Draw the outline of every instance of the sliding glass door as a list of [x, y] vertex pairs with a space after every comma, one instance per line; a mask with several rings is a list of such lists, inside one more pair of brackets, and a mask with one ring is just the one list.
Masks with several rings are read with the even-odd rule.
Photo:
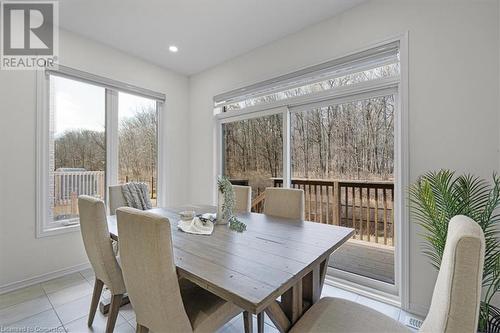
[[321, 223], [355, 228], [355, 236], [331, 257], [330, 266], [336, 269], [390, 284], [395, 284], [394, 257], [395, 242], [394, 231], [394, 130], [395, 94], [356, 100], [340, 104], [334, 100], [291, 108], [291, 187], [304, 189], [305, 195], [305, 213], [308, 220]]
[[218, 142], [219, 162], [218, 174], [227, 174], [234, 183], [247, 184], [253, 188], [252, 211], [261, 212], [266, 197], [261, 191], [267, 186], [303, 189], [305, 194], [305, 218], [311, 222], [354, 228], [355, 235], [331, 256], [327, 277], [332, 281], [370, 289], [371, 294], [377, 293], [395, 301], [408, 295], [402, 285], [408, 279], [407, 269], [401, 269], [407, 256], [407, 235], [405, 222], [407, 211], [401, 195], [407, 182], [407, 141], [405, 108], [407, 59], [406, 53], [400, 54], [401, 41], [397, 40], [357, 53], [214, 96], [214, 108], [219, 138]]
[[262, 212], [265, 199], [264, 188], [269, 187], [299, 188], [305, 191], [305, 220], [319, 223], [348, 227], [355, 230], [354, 236], [331, 256], [329, 263], [330, 276], [378, 289], [386, 293], [397, 294], [398, 290], [397, 259], [397, 240], [398, 221], [394, 212], [398, 202], [397, 155], [397, 86], [377, 90], [294, 105], [235, 116], [223, 115], [219, 118], [221, 164], [220, 173], [229, 177], [233, 183], [252, 186], [252, 212]]

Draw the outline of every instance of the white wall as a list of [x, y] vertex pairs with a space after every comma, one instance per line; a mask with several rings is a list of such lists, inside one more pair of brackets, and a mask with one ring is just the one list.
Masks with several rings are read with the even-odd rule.
[[[88, 263], [79, 232], [37, 239], [35, 237], [35, 186], [36, 94], [35, 71], [0, 71], [0, 244], [0, 290], [9, 284], [64, 269]], [[187, 145], [183, 128], [188, 125], [188, 81], [187, 77], [163, 69], [105, 46], [77, 36], [61, 30], [60, 39], [60, 64], [72, 67], [167, 94], [164, 110], [166, 114], [165, 130], [168, 159], [168, 202], [173, 205], [186, 202], [188, 195], [184, 180], [188, 175], [186, 168], [188, 162]]]
[[[213, 123], [212, 97], [217, 94], [337, 57], [346, 53], [364, 48], [374, 43], [405, 32], [409, 31], [409, 103], [410, 181], [430, 169], [448, 168], [470, 172], [482, 177], [490, 177], [493, 171], [498, 170], [499, 104], [499, 84], [498, 1], [430, 1], [374, 0], [350, 10], [340, 15], [220, 65], [190, 78], [190, 111], [191, 147], [190, 156], [191, 202], [211, 202], [213, 194], [213, 128], [208, 125]], [[436, 275], [419, 250], [419, 229], [411, 223], [410, 257], [410, 306], [415, 313], [424, 313], [428, 307]]]

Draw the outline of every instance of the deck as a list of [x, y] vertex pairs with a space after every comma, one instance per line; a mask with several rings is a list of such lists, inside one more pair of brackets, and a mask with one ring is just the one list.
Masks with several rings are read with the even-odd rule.
[[[330, 261], [330, 266], [345, 271], [388, 283], [394, 284], [394, 217], [393, 213], [394, 205], [394, 183], [390, 181], [362, 181], [340, 180], [298, 179], [292, 179], [290, 187], [304, 190], [305, 198], [305, 219], [315, 222], [350, 227], [355, 229], [355, 234], [352, 239], [335, 252]], [[252, 210], [258, 212], [262, 211], [265, 199], [265, 191], [257, 194], [252, 203]], [[273, 178], [274, 187], [282, 187], [282, 178]]]
[[329, 266], [345, 271], [363, 276], [387, 283], [394, 284], [394, 248], [386, 246], [377, 246], [372, 243], [362, 242], [354, 240], [350, 240], [337, 250], [330, 258]]

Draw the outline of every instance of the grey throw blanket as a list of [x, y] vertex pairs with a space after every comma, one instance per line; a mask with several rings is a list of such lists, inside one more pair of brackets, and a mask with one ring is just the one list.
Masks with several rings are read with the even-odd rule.
[[148, 187], [146, 183], [135, 182], [131, 182], [124, 185], [122, 185], [122, 192], [126, 202], [127, 206], [142, 210], [151, 209], [152, 205], [150, 200]]

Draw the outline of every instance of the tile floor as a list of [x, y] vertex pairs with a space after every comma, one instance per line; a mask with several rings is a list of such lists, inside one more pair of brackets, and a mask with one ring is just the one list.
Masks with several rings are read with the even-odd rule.
[[[104, 332], [107, 318], [97, 311], [92, 329], [86, 326], [94, 280], [93, 271], [89, 269], [79, 273], [75, 273], [9, 293], [0, 295], [0, 332]], [[333, 287], [325, 285], [322, 296], [330, 296], [346, 298], [369, 306], [397, 320], [404, 320], [408, 314], [398, 308], [372, 300], [362, 296]], [[118, 333], [135, 332], [135, 314], [130, 304], [121, 308], [114, 331]], [[243, 320], [240, 314], [218, 331], [220, 333], [243, 332]], [[273, 333], [277, 331], [270, 320], [266, 317], [265, 332]], [[103, 298], [109, 299], [109, 293], [103, 292]]]

